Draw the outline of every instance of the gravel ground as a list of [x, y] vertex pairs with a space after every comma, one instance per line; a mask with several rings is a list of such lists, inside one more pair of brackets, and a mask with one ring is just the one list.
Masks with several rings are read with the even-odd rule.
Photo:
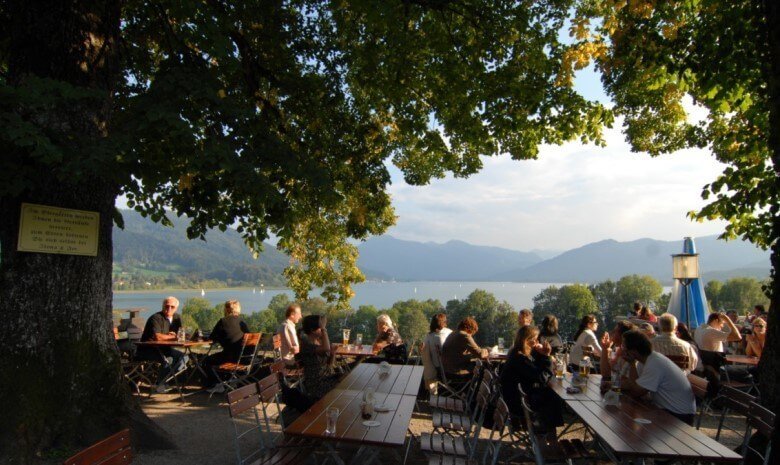
[[[190, 465], [195, 464], [212, 465], [227, 465], [236, 463], [233, 438], [233, 428], [223, 396], [215, 396], [209, 399], [207, 394], [199, 393], [187, 398], [183, 405], [175, 394], [154, 394], [151, 399], [141, 401], [143, 410], [163, 428], [169, 432], [178, 446], [178, 450], [160, 451], [138, 451], [134, 464], [143, 465]], [[416, 435], [430, 430], [430, 415], [423, 412], [414, 414], [410, 427], [411, 431]], [[380, 464], [401, 464], [404, 450], [398, 450], [382, 455]], [[704, 419], [702, 431], [710, 437], [714, 437], [717, 420], [717, 416], [709, 416]], [[732, 448], [739, 446], [742, 435], [728, 431], [721, 439], [722, 443]], [[426, 464], [427, 460], [413, 444], [408, 463], [415, 465]], [[738, 430], [743, 429], [744, 419], [729, 418], [728, 423]], [[353, 451], [339, 451], [347, 461]], [[271, 428], [278, 434], [281, 430], [279, 423], [274, 423]], [[489, 432], [483, 430], [482, 437], [486, 442]], [[272, 407], [272, 415], [276, 416], [275, 407]], [[582, 433], [572, 433], [575, 436]]]

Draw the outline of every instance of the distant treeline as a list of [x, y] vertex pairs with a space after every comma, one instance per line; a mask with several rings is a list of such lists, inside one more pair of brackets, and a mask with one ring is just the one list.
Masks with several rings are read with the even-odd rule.
[[[357, 333], [362, 333], [364, 341], [372, 341], [376, 334], [375, 323], [378, 315], [385, 313], [390, 316], [405, 341], [421, 340], [428, 331], [431, 317], [438, 312], [447, 313], [450, 328], [454, 329], [463, 318], [471, 315], [479, 324], [479, 330], [475, 336], [476, 343], [486, 346], [496, 345], [498, 337], [503, 337], [508, 344], [512, 343], [517, 326], [517, 309], [505, 301], [498, 301], [492, 293], [477, 289], [464, 299], [449, 300], [445, 305], [435, 299], [398, 301], [389, 308], [380, 309], [370, 305], [360, 306], [356, 309], [340, 310], [317, 297], [300, 302], [304, 315], [313, 314], [327, 315], [328, 321], [328, 333], [332, 342], [340, 341], [342, 328], [350, 328], [352, 341]], [[596, 314], [606, 329], [614, 324], [615, 316], [626, 314], [638, 300], [659, 314], [665, 312], [671, 295], [664, 293], [661, 283], [649, 276], [629, 275], [616, 281], [608, 280], [593, 285], [577, 284], [545, 287], [533, 300], [534, 324], [540, 324], [545, 315], [552, 314], [558, 318], [560, 331], [564, 338], [571, 338], [583, 315]], [[712, 308], [747, 312], [756, 304], [769, 304], [761, 289], [762, 283], [753, 278], [733, 278], [724, 282], [710, 281], [705, 288]], [[267, 308], [261, 310], [243, 308], [243, 318], [253, 332], [274, 332], [283, 320], [286, 308], [292, 302], [286, 294], [278, 294], [272, 298]], [[205, 298], [187, 299], [182, 308], [182, 316], [185, 326], [210, 330], [223, 315], [223, 305], [212, 306]]]

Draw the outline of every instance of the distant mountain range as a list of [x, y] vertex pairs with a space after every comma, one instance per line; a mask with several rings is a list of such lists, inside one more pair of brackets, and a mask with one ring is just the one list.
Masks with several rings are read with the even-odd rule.
[[[552, 251], [537, 250], [525, 252], [496, 247], [479, 246], [460, 241], [452, 241], [442, 244], [400, 240], [387, 235], [373, 238], [359, 245], [360, 255], [358, 264], [369, 279], [399, 280], [549, 282], [553, 283], [582, 282], [592, 283], [633, 274], [647, 274], [667, 284], [671, 281], [671, 254], [682, 252], [682, 239], [675, 241], [644, 239], [626, 242], [607, 240], [593, 243], [558, 254]], [[188, 276], [190, 280], [205, 279], [246, 283], [284, 284], [281, 272], [290, 260], [269, 243], [258, 260], [254, 260], [237, 232], [229, 228], [226, 232], [210, 231], [205, 240], [187, 240], [185, 231], [188, 221], [173, 216], [174, 228], [165, 227], [142, 217], [133, 211], [123, 210], [126, 230], [114, 229], [114, 258], [115, 272], [136, 273], [161, 276]], [[769, 254], [743, 241], [720, 242], [714, 235], [695, 239], [704, 279], [726, 279], [737, 276], [749, 276], [763, 279], [769, 275]]]

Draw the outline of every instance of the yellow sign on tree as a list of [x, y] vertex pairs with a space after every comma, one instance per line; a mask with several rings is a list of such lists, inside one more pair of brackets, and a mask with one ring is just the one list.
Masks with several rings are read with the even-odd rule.
[[18, 251], [59, 254], [97, 256], [98, 242], [99, 213], [95, 212], [61, 208], [27, 203], [22, 203], [18, 243]]

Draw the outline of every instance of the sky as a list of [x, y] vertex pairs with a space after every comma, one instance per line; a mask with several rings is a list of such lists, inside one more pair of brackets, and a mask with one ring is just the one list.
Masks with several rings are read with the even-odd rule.
[[[541, 146], [537, 160], [515, 161], [508, 156], [484, 157], [482, 171], [466, 179], [443, 178], [423, 187], [406, 185], [399, 170], [389, 165], [393, 184], [389, 187], [398, 222], [385, 233], [399, 239], [442, 243], [452, 240], [524, 251], [542, 250], [559, 252], [606, 239], [628, 241], [644, 238], [671, 240], [717, 234], [723, 231], [725, 223], [721, 221], [698, 223], [688, 219], [687, 212], [701, 208], [705, 203], [701, 198], [702, 186], [715, 180], [724, 168], [707, 150], [690, 149], [654, 158], [642, 153], [632, 153], [622, 134], [620, 121], [616, 120], [614, 128], [605, 132], [607, 147], [571, 142], [561, 146], [549, 145]], [[612, 105], [592, 68], [578, 72], [574, 87], [587, 98]], [[701, 110], [688, 106], [693, 118], [702, 118]], [[120, 197], [116, 205], [126, 207], [126, 198]]]
[[[525, 251], [536, 249], [562, 251], [605, 239], [627, 241], [643, 238], [671, 240], [717, 234], [723, 231], [725, 223], [720, 221], [698, 223], [688, 219], [687, 212], [701, 208], [706, 203], [700, 198], [703, 186], [713, 181], [725, 168], [707, 150], [693, 149], [653, 158], [643, 153], [632, 153], [622, 134], [620, 121], [616, 120], [614, 128], [605, 132], [607, 147], [572, 142], [561, 146], [549, 145], [542, 146], [537, 160], [515, 161], [508, 156], [484, 157], [482, 171], [466, 179], [455, 179], [451, 176], [422, 187], [406, 185], [398, 169], [391, 168], [393, 183], [390, 190], [398, 218], [396, 225], [386, 233], [400, 239], [440, 243], [453, 240]], [[611, 106], [593, 69], [587, 69], [577, 74], [576, 89], [587, 97]], [[691, 106], [687, 107], [692, 118], [702, 118], [702, 111]]]

